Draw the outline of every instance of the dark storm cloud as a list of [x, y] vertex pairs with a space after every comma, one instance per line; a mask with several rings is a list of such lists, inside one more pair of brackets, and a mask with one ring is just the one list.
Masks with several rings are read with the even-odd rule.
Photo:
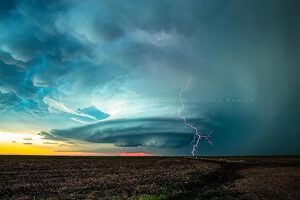
[[17, 106], [19, 101], [20, 101], [18, 97], [13, 93], [11, 93], [5, 94], [0, 92], [0, 110], [8, 110], [12, 108], [13, 107]]
[[[61, 130], [52, 130], [48, 133], [43, 131], [39, 134], [46, 137], [49, 139], [54, 138], [54, 140], [59, 140], [59, 138], [72, 139], [95, 143], [111, 143], [121, 147], [171, 147], [177, 147], [188, 146], [193, 138], [193, 134], [192, 130], [182, 125], [182, 121], [179, 119], [157, 118], [141, 118], [137, 119], [108, 120], [84, 126]], [[190, 120], [192, 122], [197, 123], [201, 120]]]
[[7, 65], [4, 63], [0, 61], [0, 77], [1, 77], [0, 81], [1, 87], [8, 91], [8, 92], [12, 92], [19, 96], [28, 97], [32, 96], [32, 94], [36, 92], [37, 88], [35, 87], [30, 79], [30, 73], [27, 71], [17, 66], [11, 65]]
[[[0, 89], [2, 96], [7, 96], [1, 103], [1, 108], [9, 108], [12, 110], [21, 110], [25, 111], [33, 109], [34, 106], [44, 112], [46, 106], [43, 101], [43, 97], [50, 94], [55, 95], [57, 92], [57, 85], [65, 84], [70, 81], [65, 79], [63, 83], [60, 78], [71, 72], [82, 71], [77, 67], [84, 65], [91, 70], [96, 69], [95, 65], [84, 59], [90, 56], [90, 47], [83, 44], [71, 35], [60, 33], [56, 30], [55, 23], [56, 16], [68, 9], [61, 1], [51, 1], [42, 3], [39, 1], [19, 1], [15, 2], [9, 1], [1, 2], [0, 8], [3, 12], [0, 24], [2, 31], [0, 35]], [[13, 105], [19, 106], [18, 108], [11, 106]], [[13, 100], [10, 96], [15, 96]], [[12, 102], [8, 102], [10, 98]]]
[[95, 119], [99, 120], [104, 119], [109, 117], [110, 115], [99, 110], [93, 106], [93, 107], [84, 108], [82, 109], [78, 109], [78, 112], [90, 115], [91, 116], [95, 117]]
[[42, 139], [57, 141], [64, 141], [67, 140], [61, 137], [57, 136], [56, 136], [52, 134], [48, 133], [44, 131], [42, 131], [38, 134], [44, 138]]
[[[199, 17], [190, 14], [186, 17], [173, 11], [185, 4], [176, 2], [171, 4], [167, 1], [159, 5], [150, 1], [146, 1], [142, 4], [138, 1], [132, 1], [126, 6], [120, 6], [119, 1], [104, 1], [99, 11], [97, 1], [87, 1], [86, 6], [79, 1], [70, 2], [66, 1], [49, 1], [45, 2], [35, 1], [1, 1], [2, 18], [1, 26], [3, 30], [0, 38], [1, 44], [1, 85], [4, 89], [14, 93], [21, 99], [30, 99], [38, 104], [43, 104], [42, 100], [43, 96], [50, 95], [55, 96], [59, 87], [72, 87], [71, 84], [78, 84], [74, 93], [88, 93], [95, 85], [103, 84], [113, 78], [125, 73], [124, 68], [135, 66], [139, 64], [143, 64], [151, 55], [167, 62], [178, 58], [183, 65], [186, 58], [178, 50], [170, 48], [166, 51], [162, 51], [150, 42], [151, 38], [144, 40], [148, 33], [152, 34], [163, 30], [167, 31], [174, 30], [180, 34], [184, 34], [192, 30], [195, 25], [187, 22], [194, 21]], [[105, 55], [102, 60], [93, 60], [95, 56], [95, 43], [103, 41], [112, 47], [103, 46], [99, 51]], [[196, 2], [184, 6], [193, 12], [202, 5]], [[158, 13], [157, 17], [151, 17], [150, 13], [145, 11], [150, 8], [151, 12]], [[74, 76], [79, 76], [75, 83], [73, 81]], [[86, 19], [81, 13], [87, 13]], [[170, 10], [167, 12], [160, 12], [163, 10]], [[137, 30], [137, 34], [130, 34]], [[121, 14], [126, 10], [126, 15]]]
[[0, 4], [0, 18], [5, 17], [10, 14], [10, 12], [14, 10], [16, 5], [16, 1], [15, 0], [11, 0], [9, 1], [1, 1]]
[[0, 61], [1, 61], [5, 64], [10, 65], [14, 65], [18, 67], [23, 67], [25, 66], [24, 62], [17, 60], [14, 58], [8, 53], [1, 51], [0, 54]]
[[120, 27], [120, 26], [113, 24], [110, 22], [104, 22], [100, 19], [95, 19], [94, 24], [94, 30], [96, 34], [99, 38], [100, 39], [107, 41], [111, 41], [119, 38], [123, 36], [124, 33]]
[[[0, 84], [1, 90], [6, 96], [11, 95], [15, 95], [18, 102], [18, 108], [12, 106], [12, 109], [25, 110], [39, 109], [39, 104], [43, 104], [38, 96], [42, 94], [45, 90], [34, 84], [33, 79], [37, 71], [37, 65], [41, 65], [38, 62], [40, 56], [46, 57], [50, 50], [49, 46], [46, 42], [46, 35], [44, 30], [37, 23], [43, 24], [43, 19], [37, 16], [33, 17], [36, 12], [35, 10], [39, 10], [40, 15], [46, 14], [45, 10], [35, 7], [37, 2], [31, 1], [32, 6], [30, 11], [26, 8], [28, 5], [22, 1], [3, 1], [0, 6], [2, 10], [5, 10], [6, 15], [2, 15], [3, 19], [1, 20], [0, 25], [2, 30], [0, 39], [1, 43], [0, 52]], [[6, 101], [7, 106], [11, 104], [10, 102]], [[20, 108], [21, 104], [24, 108]], [[35, 20], [35, 21], [29, 19], [31, 18]]]
[[[294, 0], [246, 1], [233, 0], [189, 1], [165, 0], [161, 1], [143, 0], [124, 1], [118, 0], [86, 1], [67, 1], [61, 0], [37, 1], [0, 1], [0, 112], [15, 111], [19, 113], [54, 115], [65, 124], [69, 125], [67, 119], [74, 118], [85, 121], [81, 114], [93, 115], [98, 120], [108, 116], [92, 108], [92, 103], [103, 106], [112, 111], [125, 109], [125, 113], [133, 117], [152, 116], [148, 121], [130, 120], [108, 122], [76, 128], [41, 133], [45, 138], [56, 140], [71, 138], [92, 142], [104, 142], [113, 143], [119, 146], [181, 146], [188, 143], [191, 134], [188, 130], [178, 133], [170, 127], [182, 127], [182, 123], [171, 120], [164, 122], [156, 117], [174, 112], [179, 108], [176, 104], [145, 105], [139, 106], [129, 98], [176, 98], [187, 76], [193, 75], [192, 91], [185, 98], [207, 98], [211, 97], [232, 98], [248, 97], [253, 99], [252, 103], [210, 104], [185, 105], [186, 113], [195, 118], [202, 116], [214, 122], [219, 126], [208, 125], [214, 134], [216, 144], [213, 150], [216, 154], [241, 152], [250, 153], [299, 153], [299, 114], [300, 110], [299, 59], [300, 46], [299, 1]], [[56, 109], [45, 102], [45, 98], [53, 99], [60, 108]], [[59, 129], [62, 125], [51, 122], [51, 127]], [[171, 108], [166, 111], [161, 109], [166, 107]], [[129, 101], [124, 105], [124, 99]], [[170, 123], [168, 127], [161, 126]]]

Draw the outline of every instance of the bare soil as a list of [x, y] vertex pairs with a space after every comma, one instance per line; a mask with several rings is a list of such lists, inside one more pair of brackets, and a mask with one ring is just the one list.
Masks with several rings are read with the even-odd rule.
[[60, 157], [26, 156], [0, 156], [0, 199], [190, 199], [300, 199], [300, 157], [254, 157], [250, 158], [236, 157], [208, 157], [204, 158], [176, 157], [138, 157], [134, 158], [124, 157]]

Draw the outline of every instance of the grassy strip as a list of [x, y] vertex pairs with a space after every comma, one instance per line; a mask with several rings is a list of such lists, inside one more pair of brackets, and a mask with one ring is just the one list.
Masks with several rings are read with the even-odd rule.
[[164, 194], [159, 194], [161, 195], [141, 195], [139, 198], [139, 200], [167, 200], [168, 198], [168, 196]]

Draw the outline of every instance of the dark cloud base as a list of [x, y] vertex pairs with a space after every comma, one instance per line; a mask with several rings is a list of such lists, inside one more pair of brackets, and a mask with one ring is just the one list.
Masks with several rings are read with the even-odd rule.
[[183, 122], [179, 119], [157, 118], [141, 118], [137, 119], [130, 119], [108, 120], [84, 126], [61, 130], [53, 130], [48, 133], [43, 131], [39, 134], [47, 139], [60, 140], [74, 139], [94, 143], [110, 143], [120, 147], [159, 147], [163, 148], [178, 147], [190, 145], [193, 135], [192, 130], [184, 126]]
[[[161, 98], [176, 99], [186, 75], [194, 75], [195, 84], [188, 95], [192, 98], [233, 98], [248, 97], [254, 100], [250, 103], [241, 105], [218, 104], [214, 105], [200, 104], [186, 105], [184, 112], [196, 119], [209, 119], [212, 123], [202, 122], [196, 123], [200, 129], [205, 127], [213, 131], [215, 147], [211, 150], [218, 154], [222, 153], [235, 154], [243, 153], [254, 154], [299, 154], [300, 84], [299, 54], [300, 50], [299, 1], [295, 0], [249, 1], [229, 0], [194, 1], [168, 0], [155, 1], [149, 0], [134, 0], [125, 3], [119, 0], [85, 1], [49, 0], [44, 1], [2, 0], [0, 7], [0, 120], [16, 126], [16, 122], [28, 129], [40, 125], [39, 130], [52, 130], [40, 133], [45, 139], [61, 141], [74, 140], [96, 143], [111, 143], [121, 147], [148, 147], [171, 148], [177, 153], [177, 149], [189, 144], [192, 134], [191, 130], [184, 126], [173, 114], [164, 119], [157, 116], [168, 115], [163, 109], [168, 108], [176, 113], [179, 105], [164, 103], [157, 105], [145, 105], [135, 112], [129, 113], [134, 119], [109, 120], [112, 113], [103, 112], [91, 104], [111, 103], [107, 108], [113, 110], [119, 102], [130, 101], [132, 97], [144, 99], [156, 97]], [[46, 103], [44, 98], [51, 98], [61, 105], [59, 109]], [[80, 123], [94, 123], [76, 128]], [[137, 106], [134, 102], [123, 107]], [[164, 40], [156, 39], [164, 33]], [[97, 122], [106, 118], [107, 121]]]

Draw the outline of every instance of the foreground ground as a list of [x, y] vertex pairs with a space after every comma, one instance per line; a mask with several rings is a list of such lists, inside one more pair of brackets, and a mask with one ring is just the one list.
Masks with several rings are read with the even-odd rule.
[[250, 157], [246, 158], [240, 157], [181, 158], [153, 157], [135, 158], [113, 157], [54, 157], [0, 156], [0, 199], [137, 199], [141, 200], [170, 199], [283, 199], [300, 199], [300, 158], [294, 157]]

